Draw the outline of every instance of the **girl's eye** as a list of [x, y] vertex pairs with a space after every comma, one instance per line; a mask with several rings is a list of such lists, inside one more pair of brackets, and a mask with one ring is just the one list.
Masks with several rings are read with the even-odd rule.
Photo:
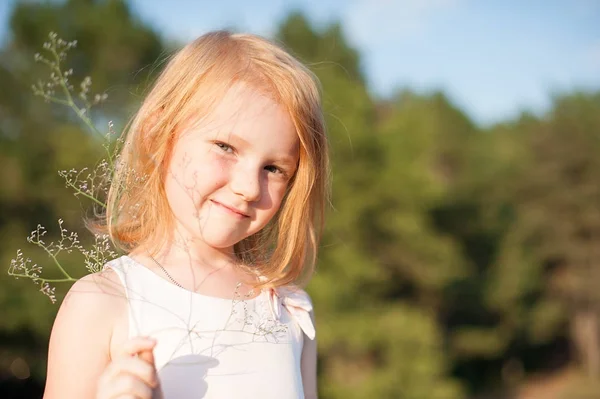
[[229, 145], [221, 142], [215, 142], [215, 146], [216, 145], [224, 152], [228, 153], [232, 153], [234, 148]]
[[265, 167], [265, 171], [266, 170], [272, 173], [278, 174], [285, 175], [284, 171], [278, 167], [273, 165], [269, 165]]

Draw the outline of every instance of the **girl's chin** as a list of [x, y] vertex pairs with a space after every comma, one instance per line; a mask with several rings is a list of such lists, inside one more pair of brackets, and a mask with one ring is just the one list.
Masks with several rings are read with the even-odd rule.
[[244, 235], [221, 235], [208, 232], [204, 232], [200, 238], [204, 242], [211, 247], [218, 249], [225, 249], [230, 248], [248, 236]]
[[252, 234], [254, 232], [249, 232], [244, 228], [236, 229], [236, 227], [243, 227], [232, 225], [229, 220], [213, 220], [201, 226], [197, 226], [189, 225], [185, 226], [186, 235], [190, 241], [196, 241], [203, 242], [210, 247], [220, 250], [230, 248]]

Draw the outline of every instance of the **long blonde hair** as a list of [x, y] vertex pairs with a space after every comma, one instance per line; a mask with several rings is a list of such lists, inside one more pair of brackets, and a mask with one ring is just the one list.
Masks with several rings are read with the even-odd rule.
[[264, 229], [234, 245], [235, 252], [240, 262], [265, 278], [259, 286], [276, 286], [305, 283], [313, 272], [329, 193], [329, 168], [328, 149], [318, 80], [306, 67], [279, 46], [259, 36], [216, 31], [204, 35], [187, 45], [174, 56], [160, 75], [129, 126], [124, 133], [125, 137], [109, 192], [106, 211], [97, 227], [109, 235], [117, 247], [127, 252], [139, 247], [159, 249], [173, 238], [163, 233], [172, 230], [174, 223], [164, 191], [164, 175], [178, 131], [191, 119], [208, 115], [233, 84], [242, 81], [270, 96], [288, 111], [297, 132], [300, 143], [299, 163], [280, 209]]

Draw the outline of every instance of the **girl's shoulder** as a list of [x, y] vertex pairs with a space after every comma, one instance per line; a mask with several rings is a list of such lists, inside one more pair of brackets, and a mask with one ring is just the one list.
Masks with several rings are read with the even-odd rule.
[[99, 272], [87, 275], [75, 282], [66, 295], [58, 312], [53, 330], [75, 328], [80, 333], [86, 329], [93, 336], [111, 336], [113, 327], [121, 314], [120, 310], [126, 312], [127, 304], [123, 287], [115, 271], [111, 269], [106, 269]]
[[62, 302], [54, 323], [52, 334], [61, 336], [64, 340], [69, 341], [72, 334], [85, 334], [91, 343], [96, 341], [100, 344], [107, 343], [106, 350], [110, 354], [113, 348], [113, 334], [116, 328], [122, 321], [127, 313], [127, 301], [123, 286], [116, 272], [108, 267], [99, 272], [86, 275], [75, 282], [66, 295]]
[[[111, 358], [114, 327], [127, 309], [122, 288], [114, 271], [107, 270], [88, 275], [75, 282], [63, 300], [60, 307], [51, 332], [49, 347], [47, 386], [48, 397], [59, 397], [54, 394], [68, 388], [71, 392], [85, 392], [86, 397], [93, 393], [93, 384], [88, 384], [89, 381], [95, 381]], [[66, 376], [77, 375], [76, 381], [65, 381]]]
[[102, 271], [86, 275], [75, 282], [66, 295], [61, 305], [61, 309], [84, 310], [87, 306], [91, 306], [95, 311], [100, 311], [105, 308], [112, 309], [114, 314], [114, 306], [118, 304], [127, 304], [123, 301], [125, 292], [124, 289], [116, 272], [110, 268], [104, 268]]

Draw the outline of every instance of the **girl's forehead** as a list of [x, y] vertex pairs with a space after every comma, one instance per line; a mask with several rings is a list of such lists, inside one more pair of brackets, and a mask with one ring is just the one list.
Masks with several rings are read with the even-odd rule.
[[234, 83], [224, 94], [223, 97], [207, 110], [206, 114], [201, 116], [197, 123], [198, 127], [203, 130], [209, 130], [225, 128], [232, 129], [236, 126], [245, 126], [258, 124], [277, 125], [280, 129], [284, 125], [291, 125], [289, 113], [277, 102], [263, 91], [257, 89], [252, 86], [242, 82]]
[[221, 100], [217, 105], [214, 111], [215, 117], [223, 116], [228, 117], [233, 113], [237, 114], [241, 112], [249, 116], [262, 113], [262, 111], [271, 112], [279, 110], [282, 107], [270, 97], [263, 92], [245, 83], [240, 82], [234, 84], [225, 94]]

